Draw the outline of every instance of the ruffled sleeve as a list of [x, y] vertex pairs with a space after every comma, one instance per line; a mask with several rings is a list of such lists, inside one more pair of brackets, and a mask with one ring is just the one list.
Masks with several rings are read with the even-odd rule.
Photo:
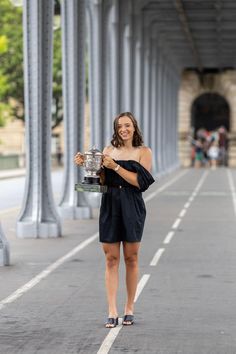
[[133, 162], [133, 166], [135, 170], [137, 173], [138, 182], [140, 189], [141, 192], [143, 192], [147, 190], [151, 184], [155, 182], [155, 181], [151, 174], [139, 163], [135, 161], [131, 161]]

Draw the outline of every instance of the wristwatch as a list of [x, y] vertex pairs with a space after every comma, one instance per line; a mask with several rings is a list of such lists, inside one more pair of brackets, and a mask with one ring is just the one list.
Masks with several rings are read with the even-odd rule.
[[117, 171], [119, 170], [120, 166], [118, 163], [117, 165], [114, 169], [114, 171], [118, 172]]

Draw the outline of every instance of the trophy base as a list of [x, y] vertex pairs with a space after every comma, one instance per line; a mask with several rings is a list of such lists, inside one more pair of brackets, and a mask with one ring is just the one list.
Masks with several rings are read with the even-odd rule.
[[91, 192], [102, 193], [106, 193], [107, 191], [107, 186], [105, 186], [98, 184], [92, 184], [81, 182], [76, 184], [75, 185], [75, 191], [80, 192]]
[[90, 184], [100, 185], [100, 178], [99, 176], [95, 177], [93, 177], [85, 176], [84, 179], [83, 183], [85, 184], [89, 184], [92, 185]]

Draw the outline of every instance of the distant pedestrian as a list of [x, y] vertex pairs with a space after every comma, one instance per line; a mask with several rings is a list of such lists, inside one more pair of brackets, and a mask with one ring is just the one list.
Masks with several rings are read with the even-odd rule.
[[217, 165], [219, 157], [219, 150], [218, 143], [215, 139], [211, 144], [211, 145], [208, 150], [208, 154], [210, 162], [210, 166], [213, 168], [211, 169], [215, 169]]
[[60, 146], [58, 146], [57, 149], [56, 154], [57, 162], [58, 166], [62, 166], [62, 150]]

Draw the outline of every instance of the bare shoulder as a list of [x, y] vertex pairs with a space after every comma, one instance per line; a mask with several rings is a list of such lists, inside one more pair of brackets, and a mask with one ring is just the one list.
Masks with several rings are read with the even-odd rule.
[[150, 172], [152, 168], [152, 152], [150, 148], [145, 146], [142, 146], [140, 152], [140, 164], [144, 167]]
[[111, 151], [112, 153], [113, 147], [114, 146], [109, 145], [111, 146], [106, 146], [103, 150], [103, 154], [107, 154], [110, 155]]
[[140, 149], [140, 155], [141, 159], [143, 157], [152, 157], [152, 151], [149, 147], [145, 146], [141, 146]]

